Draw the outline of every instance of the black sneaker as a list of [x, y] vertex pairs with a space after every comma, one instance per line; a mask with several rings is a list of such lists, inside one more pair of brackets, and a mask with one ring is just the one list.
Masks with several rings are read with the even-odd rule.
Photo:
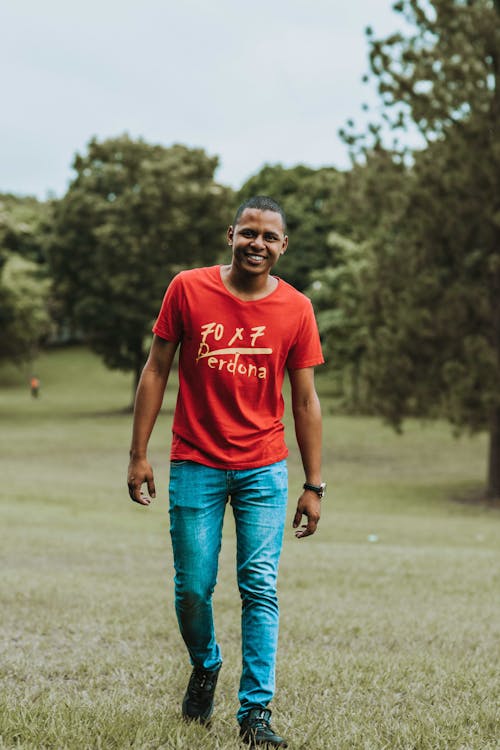
[[275, 734], [270, 725], [271, 710], [256, 707], [250, 710], [242, 721], [240, 729], [240, 738], [252, 748], [263, 746], [283, 748], [287, 748], [288, 744], [283, 738]]
[[213, 712], [214, 698], [220, 667], [215, 670], [209, 671], [199, 667], [195, 667], [192, 672], [182, 704], [182, 714], [185, 719], [194, 721], [198, 721], [203, 724], [207, 723], [210, 719]]

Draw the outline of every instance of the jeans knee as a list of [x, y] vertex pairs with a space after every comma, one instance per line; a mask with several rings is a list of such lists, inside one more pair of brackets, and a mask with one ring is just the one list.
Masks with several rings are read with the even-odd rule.
[[252, 602], [265, 601], [273, 602], [277, 601], [277, 597], [276, 576], [263, 573], [262, 571], [252, 571], [250, 575], [247, 571], [244, 575], [240, 575], [238, 581], [238, 585], [241, 598], [243, 602]]
[[176, 585], [176, 606], [184, 612], [192, 612], [194, 616], [198, 611], [207, 605], [211, 598], [214, 588], [213, 586], [208, 586], [204, 588], [186, 585]]
[[188, 615], [190, 619], [194, 620], [197, 616], [205, 607], [207, 602], [206, 598], [195, 592], [185, 592], [176, 596], [176, 608], [179, 614], [180, 615], [184, 616]]

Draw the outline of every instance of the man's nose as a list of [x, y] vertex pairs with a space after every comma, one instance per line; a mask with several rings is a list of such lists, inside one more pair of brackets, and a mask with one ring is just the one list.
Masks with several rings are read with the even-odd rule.
[[258, 235], [253, 239], [252, 246], [256, 249], [262, 250], [265, 249], [266, 245], [262, 236]]

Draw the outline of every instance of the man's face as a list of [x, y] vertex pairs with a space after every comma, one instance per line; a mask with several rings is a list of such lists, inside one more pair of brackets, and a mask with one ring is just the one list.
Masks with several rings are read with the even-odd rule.
[[232, 248], [233, 254], [233, 267], [240, 271], [253, 275], [268, 274], [280, 257], [286, 250], [288, 243], [288, 238], [284, 233], [282, 218], [278, 212], [250, 208], [246, 208], [235, 226], [230, 226], [227, 233], [228, 243]]

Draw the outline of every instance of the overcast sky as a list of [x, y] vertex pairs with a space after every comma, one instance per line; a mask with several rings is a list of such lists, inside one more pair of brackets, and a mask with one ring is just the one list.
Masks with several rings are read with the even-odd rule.
[[167, 146], [177, 142], [202, 148], [221, 159], [216, 179], [237, 188], [266, 163], [321, 165], [348, 166], [347, 151], [336, 133], [348, 118], [361, 119], [362, 101], [376, 101], [361, 78], [368, 68], [364, 27], [371, 25], [379, 37], [399, 28], [398, 16], [391, 10], [392, 0], [150, 0], [0, 0], [0, 52], [2, 86], [0, 128], [0, 191], [46, 197], [49, 191], [62, 196], [72, 176], [71, 163], [75, 153], [84, 151], [90, 137], [106, 138], [125, 133]]

